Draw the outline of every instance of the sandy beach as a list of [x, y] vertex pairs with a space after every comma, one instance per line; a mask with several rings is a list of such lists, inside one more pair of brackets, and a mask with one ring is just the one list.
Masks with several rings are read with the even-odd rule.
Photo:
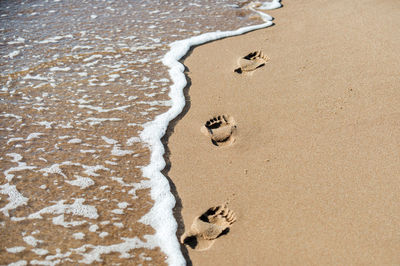
[[[188, 78], [186, 111], [172, 124], [167, 138], [169, 169], [166, 173], [175, 187], [178, 204], [176, 211], [180, 224], [177, 237], [190, 230], [194, 219], [212, 207], [226, 203], [229, 209], [235, 213], [236, 221], [221, 226], [230, 229], [228, 233], [218, 237], [208, 250], [198, 251], [187, 246], [182, 248], [193, 265], [400, 265], [400, 82], [399, 78], [400, 30], [400, 3], [394, 0], [376, 1], [321, 1], [283, 1], [283, 8], [267, 12], [275, 18], [276, 25], [236, 37], [223, 39], [194, 48], [184, 61]], [[242, 57], [261, 50], [265, 59], [256, 54], [260, 67], [239, 73], [233, 72], [245, 61]]]

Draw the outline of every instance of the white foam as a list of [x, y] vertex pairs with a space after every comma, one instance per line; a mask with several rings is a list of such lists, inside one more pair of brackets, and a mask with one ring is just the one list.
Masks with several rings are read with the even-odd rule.
[[116, 214], [120, 214], [121, 215], [125, 212], [121, 209], [115, 209], [111, 210], [111, 213]]
[[56, 123], [54, 122], [43, 121], [39, 122], [35, 123], [35, 124], [43, 126], [45, 126], [46, 129], [50, 129], [52, 124]]
[[257, 9], [262, 10], [268, 10], [275, 9], [281, 7], [280, 1], [272, 1], [270, 2], [265, 2], [261, 3], [261, 5], [257, 7]]
[[10, 117], [15, 118], [20, 121], [22, 120], [22, 116], [19, 116], [14, 114], [2, 113], [4, 114], [0, 114], [0, 116], [5, 117]]
[[113, 122], [116, 121], [120, 121], [123, 119], [117, 118], [98, 118], [90, 117], [92, 118], [88, 118], [83, 121], [84, 122], [88, 122], [90, 126], [101, 124], [103, 122], [109, 121]]
[[126, 143], [128, 146], [134, 145], [132, 144], [135, 143], [140, 142], [140, 138], [136, 137], [132, 137], [128, 139]]
[[49, 266], [57, 265], [61, 263], [63, 258], [67, 258], [68, 257], [72, 254], [71, 252], [67, 252], [63, 254], [59, 248], [56, 249], [56, 254], [54, 255], [49, 255], [45, 257], [45, 260], [40, 260], [42, 261], [36, 260], [31, 260], [30, 263], [32, 265], [51, 265]]
[[136, 199], [139, 197], [136, 195], [136, 191], [141, 189], [145, 189], [150, 187], [150, 185], [148, 181], [149, 180], [142, 180], [142, 181], [138, 183], [134, 183], [133, 186], [133, 187], [128, 193], [128, 194], [133, 195], [132, 199]]
[[[42, 133], [32, 133], [24, 140], [27, 141], [37, 138], [41, 138], [39, 137], [45, 134]], [[7, 141], [7, 145], [8, 144], [12, 142], [19, 141], [23, 141], [24, 139], [20, 137], [16, 137], [18, 138], [11, 138]]]
[[113, 145], [118, 143], [119, 142], [113, 139], [105, 137], [107, 136], [102, 136], [101, 138], [108, 144], [109, 144]]
[[77, 232], [79, 233], [75, 233], [72, 235], [75, 239], [79, 240], [84, 239], [85, 234], [81, 232]]
[[84, 173], [90, 176], [100, 176], [100, 175], [96, 173], [99, 170], [107, 170], [107, 171], [111, 170], [101, 165], [92, 166], [82, 165], [82, 166], [85, 170], [84, 169]]
[[[99, 63], [99, 60], [98, 60], [91, 62], [83, 65], [86, 67], [90, 67], [95, 65]], [[95, 86], [95, 84], [91, 84], [91, 86]]]
[[94, 224], [90, 226], [89, 229], [90, 232], [96, 232], [98, 230], [99, 226], [95, 224]]
[[89, 57], [84, 59], [83, 62], [89, 62], [94, 60], [97, 59], [103, 58], [103, 55], [99, 54], [94, 54], [96, 55], [93, 55]]
[[75, 175], [75, 177], [76, 179], [72, 181], [65, 180], [65, 182], [75, 186], [79, 186], [82, 189], [84, 189], [95, 184], [95, 183], [91, 178], [78, 176], [79, 175]]
[[111, 161], [106, 160], [105, 163], [108, 164], [113, 165], [117, 165], [119, 164]]
[[80, 152], [83, 153], [96, 153], [96, 150], [91, 149], [89, 150], [82, 150], [81, 148]]
[[123, 186], [135, 186], [132, 184], [128, 184], [123, 181], [123, 178], [119, 177], [115, 177], [114, 176], [110, 177], [112, 180], [117, 182]]
[[94, 110], [101, 113], [105, 112], [118, 111], [124, 110], [129, 107], [130, 107], [130, 105], [122, 106], [114, 108], [107, 109], [100, 107], [89, 105], [85, 105], [81, 104], [77, 106], [82, 109], [85, 108], [89, 109]]
[[8, 200], [9, 202], [2, 208], [0, 210], [5, 216], [9, 217], [9, 210], [15, 209], [20, 206], [26, 205], [29, 199], [25, 197], [21, 194], [20, 194], [15, 185], [11, 185], [7, 183], [1, 186], [0, 187], [0, 193], [8, 195]]
[[[173, 42], [170, 46], [169, 52], [164, 56], [162, 61], [169, 69], [169, 74], [173, 83], [170, 87], [169, 95], [171, 99], [172, 105], [168, 111], [158, 116], [152, 121], [144, 124], [144, 128], [140, 135], [141, 139], [151, 148], [151, 155], [150, 164], [142, 169], [143, 176], [149, 178], [151, 190], [151, 196], [155, 203], [149, 213], [148, 213], [139, 220], [145, 224], [151, 225], [156, 231], [155, 235], [148, 236], [148, 242], [153, 243], [160, 248], [167, 256], [166, 262], [171, 265], [186, 265], [185, 260], [180, 249], [180, 245], [176, 236], [177, 224], [173, 215], [172, 210], [175, 205], [175, 199], [170, 191], [170, 187], [167, 179], [161, 172], [165, 166], [165, 162], [163, 157], [164, 149], [161, 139], [166, 132], [169, 122], [179, 115], [182, 111], [185, 105], [185, 99], [183, 91], [187, 83], [184, 73], [185, 67], [179, 60], [188, 53], [191, 47], [215, 40], [232, 36], [240, 35], [247, 32], [267, 27], [272, 25], [271, 17], [267, 15], [263, 15], [256, 11], [266, 23], [245, 27], [232, 31], [224, 31], [212, 32], [203, 34], [183, 40]], [[274, 8], [280, 6], [280, 0], [273, 0], [274, 4]]]
[[120, 78], [120, 75], [118, 74], [111, 74], [109, 75], [110, 79], [107, 81], [114, 81], [119, 78]]
[[118, 207], [122, 209], [128, 208], [126, 207], [129, 206], [129, 203], [125, 202], [120, 202], [119, 204], [118, 202]]
[[109, 235], [109, 233], [107, 232], [101, 232], [99, 235], [99, 237], [103, 238]]
[[17, 163], [23, 158], [20, 154], [14, 153], [8, 153], [10, 154], [5, 154], [8, 156], [14, 158], [10, 161], [13, 162], [17, 162]]
[[91, 49], [94, 47], [90, 46], [84, 46], [76, 45], [78, 46], [74, 46], [71, 50], [72, 51], [86, 49]]
[[7, 144], [17, 141], [25, 140], [21, 137], [17, 137], [15, 138], [10, 138], [7, 142]]
[[73, 37], [70, 33], [69, 35], [61, 36], [57, 36], [48, 38], [42, 41], [34, 41], [37, 43], [43, 44], [52, 43], [56, 43], [61, 40], [67, 38], [73, 38]]
[[21, 252], [25, 250], [25, 247], [21, 246], [15, 246], [17, 247], [6, 248], [6, 251], [10, 253], [17, 253]]
[[132, 154], [135, 151], [129, 150], [121, 150], [119, 146], [117, 145], [115, 145], [112, 150], [111, 153], [112, 155], [117, 156], [121, 156], [121, 157], [123, 156]]
[[[151, 248], [152, 245], [142, 242], [139, 238], [136, 237], [132, 238], [122, 238], [123, 242], [118, 244], [108, 245], [110, 246], [96, 246], [88, 244], [73, 250], [74, 251], [84, 257], [79, 261], [80, 263], [91, 264], [95, 262], [102, 262], [101, 255], [104, 254], [109, 254], [114, 252], [116, 253], [120, 253], [120, 258], [130, 258], [131, 256], [128, 252], [134, 249], [142, 247], [145, 248]], [[99, 236], [104, 237], [106, 236], [103, 231]]]
[[34, 139], [37, 138], [41, 138], [39, 137], [45, 134], [42, 133], [32, 133], [25, 139], [28, 140]]
[[152, 261], [152, 258], [150, 257], [146, 257], [145, 253], [140, 253], [139, 256], [139, 258], [145, 261]]
[[48, 176], [48, 174], [57, 174], [61, 175], [65, 178], [67, 178], [67, 177], [62, 171], [60, 168], [60, 164], [54, 164], [49, 167], [41, 169], [40, 172], [44, 172], [45, 173], [44, 176]]
[[60, 215], [55, 217], [54, 216], [52, 220], [53, 224], [62, 226], [66, 228], [72, 227], [79, 226], [86, 223], [86, 221], [74, 221], [74, 220], [67, 222], [65, 220], [64, 214], [62, 214]]
[[24, 80], [29, 79], [35, 80], [48, 81], [48, 78], [42, 76], [38, 74], [38, 75], [33, 76], [29, 74], [28, 74], [24, 77], [23, 78]]
[[171, 106], [171, 101], [167, 100], [168, 101], [150, 101], [152, 102], [148, 101], [147, 102], [143, 101], [139, 101], [135, 103], [137, 104], [144, 104], [152, 106]]
[[50, 71], [54, 72], [57, 71], [65, 71], [63, 72], [67, 71], [69, 71], [72, 69], [69, 67], [63, 67], [65, 68], [57, 67], [54, 67], [50, 68]]
[[16, 56], [20, 54], [21, 51], [20, 50], [16, 50], [12, 52], [5, 56], [6, 57], [8, 57], [12, 59]]
[[138, 99], [138, 96], [129, 96], [128, 99], [129, 101]]
[[95, 207], [90, 205], [85, 205], [83, 204], [85, 200], [86, 199], [80, 198], [76, 199], [73, 204], [64, 204], [65, 200], [62, 200], [58, 202], [54, 205], [47, 207], [46, 207], [39, 211], [28, 216], [29, 219], [43, 219], [42, 215], [45, 214], [63, 214], [65, 213], [74, 215], [81, 216], [91, 219], [97, 219], [99, 216]]
[[77, 73], [77, 74], [82, 77], [85, 77], [89, 74], [86, 72], [81, 72]]
[[40, 240], [39, 240], [32, 236], [25, 236], [27, 237], [23, 237], [23, 240], [28, 244], [34, 247], [36, 247], [38, 243], [42, 243], [44, 241]]
[[16, 40], [8, 42], [9, 45], [16, 44], [21, 44], [25, 43], [25, 39], [21, 37], [18, 37]]
[[45, 249], [41, 249], [37, 248], [36, 249], [32, 249], [31, 251], [38, 255], [43, 256], [49, 253], [49, 251]]
[[123, 223], [113, 223], [113, 225], [119, 228], [123, 228], [124, 227]]
[[25, 260], [19, 260], [19, 261], [8, 264], [8, 266], [23, 266], [27, 265], [27, 261]]
[[77, 138], [76, 138], [69, 140], [68, 143], [71, 144], [78, 144], [82, 142], [82, 140]]

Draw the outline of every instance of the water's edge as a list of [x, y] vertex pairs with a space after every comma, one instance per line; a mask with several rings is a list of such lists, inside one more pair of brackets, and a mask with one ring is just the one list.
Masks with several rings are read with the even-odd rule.
[[[180, 244], [176, 236], [178, 225], [173, 214], [173, 209], [176, 203], [174, 195], [171, 192], [168, 180], [161, 172], [166, 165], [164, 158], [165, 149], [161, 140], [166, 133], [169, 124], [173, 120], [182, 112], [185, 106], [185, 102], [184, 89], [187, 85], [186, 77], [184, 73], [185, 67], [180, 61], [190, 50], [192, 47], [196, 46], [224, 38], [236, 36], [273, 25], [272, 21], [272, 17], [251, 7], [249, 8], [258, 14], [262, 18], [265, 23], [241, 28], [231, 31], [221, 31], [207, 33], [171, 43], [169, 52], [166, 53], [162, 60], [163, 64], [168, 67], [170, 77], [173, 83], [170, 87], [169, 97], [171, 98], [171, 107], [167, 112], [157, 116], [154, 120], [145, 124], [143, 130], [140, 134], [140, 138], [151, 149], [150, 164], [142, 168], [143, 177], [149, 178], [148, 184], [151, 189], [151, 197], [154, 201], [154, 205], [149, 212], [141, 218], [140, 222], [149, 225], [155, 229], [156, 234], [145, 236], [148, 242], [146, 246], [159, 247], [167, 256], [166, 262], [170, 265], [185, 265], [186, 261], [180, 249]], [[274, 0], [265, 4], [262, 9], [269, 10], [281, 7], [280, 0]]]

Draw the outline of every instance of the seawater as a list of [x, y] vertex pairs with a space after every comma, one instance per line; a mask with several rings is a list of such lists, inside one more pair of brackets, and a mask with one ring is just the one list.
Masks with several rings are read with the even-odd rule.
[[160, 172], [166, 166], [163, 158], [164, 148], [160, 141], [170, 120], [180, 113], [184, 105], [183, 89], [186, 83], [183, 73], [184, 66], [177, 61], [194, 45], [271, 25], [271, 18], [258, 10], [279, 7], [279, 0], [264, 4], [260, 3], [210, 0], [180, 1], [93, 1], [55, 0], [51, 1], [0, 1], [0, 143], [0, 233], [2, 240], [0, 263], [17, 265], [38, 264], [94, 263], [117, 264], [185, 264], [175, 235], [176, 225], [171, 211], [175, 202], [166, 179]]

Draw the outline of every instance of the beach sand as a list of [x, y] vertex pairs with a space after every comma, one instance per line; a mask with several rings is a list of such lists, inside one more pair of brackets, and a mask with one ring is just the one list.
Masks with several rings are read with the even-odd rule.
[[[235, 213], [237, 221], [224, 227], [230, 228], [229, 233], [218, 238], [207, 251], [199, 251], [186, 247], [191, 262], [195, 265], [400, 265], [400, 81], [399, 77], [400, 63], [400, 2], [395, 0], [373, 1], [324, 1], [320, 0], [300, 1], [283, 1], [284, 8], [267, 12], [275, 17], [276, 25], [240, 36], [216, 41], [194, 48], [184, 62], [189, 80], [186, 111], [171, 125], [167, 140], [169, 167], [165, 172], [172, 181], [178, 202], [176, 216], [181, 223], [178, 233], [178, 238], [190, 228], [194, 219], [211, 207], [228, 202], [228, 208]], [[249, 72], [235, 73], [240, 58], [260, 49], [267, 58], [265, 65]], [[229, 119], [218, 127], [218, 121], [201, 132], [201, 128], [209, 119], [221, 115]], [[232, 130], [233, 135], [225, 145], [217, 146], [212, 143], [212, 133], [217, 142], [229, 136]]]

